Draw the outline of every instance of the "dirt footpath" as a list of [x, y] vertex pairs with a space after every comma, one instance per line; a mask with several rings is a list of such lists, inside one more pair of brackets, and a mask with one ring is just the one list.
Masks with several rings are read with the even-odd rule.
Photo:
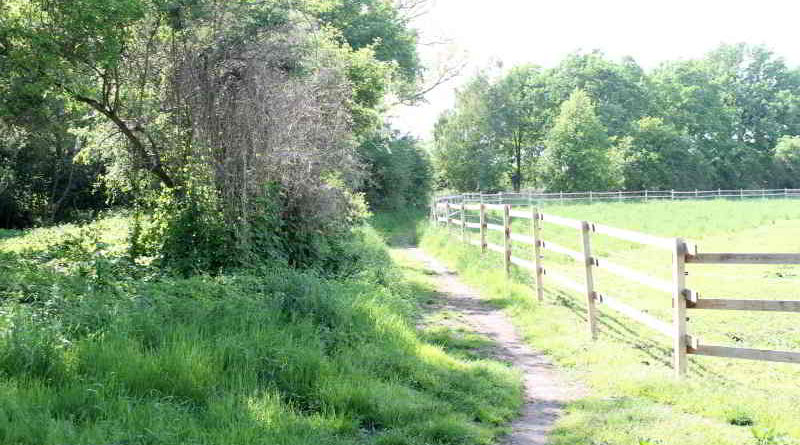
[[439, 297], [435, 304], [438, 310], [446, 310], [460, 314], [463, 321], [477, 333], [485, 335], [496, 343], [496, 350], [492, 354], [499, 359], [511, 363], [524, 374], [525, 401], [520, 418], [512, 423], [512, 433], [505, 443], [515, 445], [542, 445], [547, 443], [547, 435], [561, 414], [565, 404], [584, 395], [585, 391], [580, 385], [570, 381], [552, 365], [544, 355], [533, 350], [524, 343], [505, 314], [483, 301], [479, 294], [461, 282], [458, 276], [421, 249], [412, 247], [401, 250], [411, 259], [422, 264], [435, 281]]

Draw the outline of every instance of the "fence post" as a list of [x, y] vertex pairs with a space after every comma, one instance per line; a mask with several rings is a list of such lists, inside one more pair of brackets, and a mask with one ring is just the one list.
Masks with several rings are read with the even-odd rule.
[[739, 192], [740, 199], [743, 199], [743, 189], [740, 188], [740, 194]]
[[587, 315], [589, 330], [592, 339], [597, 339], [597, 334], [596, 314], [594, 285], [593, 278], [593, 270], [594, 261], [591, 255], [590, 226], [588, 222], [582, 220], [582, 240], [585, 270], [586, 297], [587, 299]]
[[541, 263], [541, 252], [540, 219], [541, 219], [538, 208], [532, 208], [532, 227], [534, 242], [534, 248], [535, 278], [536, 292], [538, 301], [543, 301], [543, 271]]
[[618, 192], [618, 201], [621, 202], [622, 200], [622, 192], [620, 189]]
[[487, 249], [487, 242], [486, 238], [487, 226], [485, 210], [485, 204], [481, 203], [480, 206], [480, 241], [482, 253], [486, 253]]
[[593, 202], [593, 191], [590, 190], [589, 193], [589, 197], [590, 203]]
[[649, 201], [648, 200], [648, 190], [645, 190], [645, 202]]
[[674, 330], [673, 345], [673, 365], [677, 376], [681, 377], [685, 375], [687, 368], [687, 343], [686, 339], [687, 335], [686, 304], [685, 290], [686, 272], [685, 267], [686, 245], [683, 239], [676, 237], [673, 253], [673, 326]]
[[763, 189], [761, 189], [762, 199], [766, 199], [766, 196], [765, 189], [761, 188]]
[[675, 193], [674, 189], [671, 189], [671, 200], [674, 200], [675, 198]]
[[699, 195], [698, 189], [695, 189], [695, 198], [697, 199]]
[[717, 191], [718, 192], [717, 195], [718, 198], [721, 198], [722, 194], [721, 196], [721, 190], [719, 187]]
[[507, 204], [503, 206], [504, 212], [504, 265], [506, 274], [506, 278], [510, 276], [511, 266], [511, 255], [512, 251], [511, 242], [511, 226], [510, 209], [510, 205]]
[[564, 205], [563, 191], [561, 191], [559, 192], [560, 204]]
[[461, 235], [462, 243], [466, 243], [467, 242], [466, 238], [466, 234], [465, 203], [463, 199], [460, 206], [461, 231]]
[[788, 196], [788, 188], [784, 188], [784, 197], [787, 198]]
[[451, 232], [451, 217], [450, 204], [449, 199], [445, 206], [446, 216], [446, 226], [448, 234], [448, 236]]

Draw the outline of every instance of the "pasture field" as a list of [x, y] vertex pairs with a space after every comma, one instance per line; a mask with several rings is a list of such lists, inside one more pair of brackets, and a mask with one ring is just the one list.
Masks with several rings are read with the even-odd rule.
[[423, 278], [393, 265], [381, 238], [369, 227], [357, 230], [347, 253], [357, 259], [352, 274], [332, 278], [274, 263], [219, 276], [176, 277], [146, 262], [128, 259], [126, 242], [130, 219], [119, 215], [84, 225], [0, 233], [0, 441], [5, 445], [124, 444], [212, 444], [357, 445], [490, 444], [522, 405], [520, 375], [505, 364], [469, 354], [474, 345], [448, 340], [450, 333], [419, 334], [415, 326], [418, 298], [430, 298], [432, 289]]
[[[505, 280], [500, 254], [491, 252], [481, 257], [477, 247], [461, 244], [457, 227], [449, 234], [442, 228], [427, 231], [422, 245], [451, 263], [468, 281], [481, 288], [499, 304], [507, 305], [531, 343], [556, 358], [562, 365], [584, 375], [594, 389], [594, 396], [573, 406], [553, 438], [556, 444], [588, 443], [639, 444], [767, 444], [800, 443], [800, 369], [798, 365], [691, 356], [688, 375], [682, 382], [671, 376], [669, 339], [599, 305], [600, 340], [590, 341], [585, 323], [585, 297], [559, 287], [545, 278], [545, 304], [536, 303], [529, 273], [515, 268], [510, 281]], [[699, 201], [554, 205], [541, 208], [542, 212], [668, 237], [682, 237], [697, 244], [702, 252], [800, 252], [800, 200], [715, 201]], [[743, 347], [800, 351], [800, 315], [763, 312], [689, 310], [688, 332], [707, 343]], [[688, 265], [687, 287], [709, 298], [776, 299], [800, 299], [800, 267], [792, 266]], [[593, 234], [592, 243], [593, 255], [664, 280], [671, 280], [671, 252]], [[595, 267], [595, 288], [671, 324], [671, 295], [635, 284]], [[566, 257], [544, 250], [543, 266], [583, 283], [583, 268]], [[542, 238], [580, 252], [580, 233], [576, 230], [543, 223]], [[512, 255], [531, 260], [533, 247], [514, 242]], [[512, 232], [530, 235], [530, 220], [517, 219], [512, 225]], [[489, 231], [489, 242], [502, 245], [502, 233]], [[502, 224], [500, 212], [491, 212], [489, 223]], [[468, 221], [477, 223], [477, 212], [468, 212]], [[477, 229], [469, 235], [478, 240]]]

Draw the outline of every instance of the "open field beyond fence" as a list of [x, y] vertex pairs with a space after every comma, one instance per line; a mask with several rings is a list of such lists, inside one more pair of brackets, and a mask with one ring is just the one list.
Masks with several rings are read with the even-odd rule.
[[800, 311], [800, 289], [798, 279], [800, 252], [800, 202], [789, 200], [728, 201], [579, 204], [550, 207], [544, 213], [531, 206], [499, 204], [479, 204], [461, 198], [460, 203], [438, 202], [435, 215], [438, 222], [450, 228], [453, 237], [488, 251], [495, 251], [506, 259], [504, 266], [510, 270], [513, 265], [532, 272], [534, 295], [541, 298], [543, 287], [553, 285], [580, 293], [584, 299], [589, 335], [598, 336], [596, 306], [602, 305], [671, 339], [674, 369], [682, 376], [686, 371], [688, 354], [782, 362], [800, 363], [800, 332], [796, 313]]

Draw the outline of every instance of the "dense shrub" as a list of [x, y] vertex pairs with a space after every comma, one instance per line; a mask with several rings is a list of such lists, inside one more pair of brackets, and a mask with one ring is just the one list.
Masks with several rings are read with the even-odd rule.
[[424, 150], [419, 141], [408, 135], [402, 136], [397, 132], [387, 130], [383, 133], [375, 134], [362, 144], [360, 151], [369, 171], [364, 189], [369, 204], [374, 208], [393, 212], [424, 208], [429, 204], [428, 198], [432, 183], [432, 168], [428, 154]]
[[519, 405], [519, 382], [510, 369], [492, 362], [459, 360], [417, 338], [413, 318], [418, 290], [403, 282], [374, 231], [364, 227], [345, 249], [353, 256], [345, 279], [327, 279], [314, 272], [296, 270], [276, 262], [221, 275], [175, 278], [127, 259], [126, 248], [113, 242], [125, 238], [125, 219], [120, 218], [87, 226], [42, 230], [0, 241], [0, 441], [5, 444], [61, 445], [67, 443], [188, 444], [192, 443], [243, 444], [487, 444]]

